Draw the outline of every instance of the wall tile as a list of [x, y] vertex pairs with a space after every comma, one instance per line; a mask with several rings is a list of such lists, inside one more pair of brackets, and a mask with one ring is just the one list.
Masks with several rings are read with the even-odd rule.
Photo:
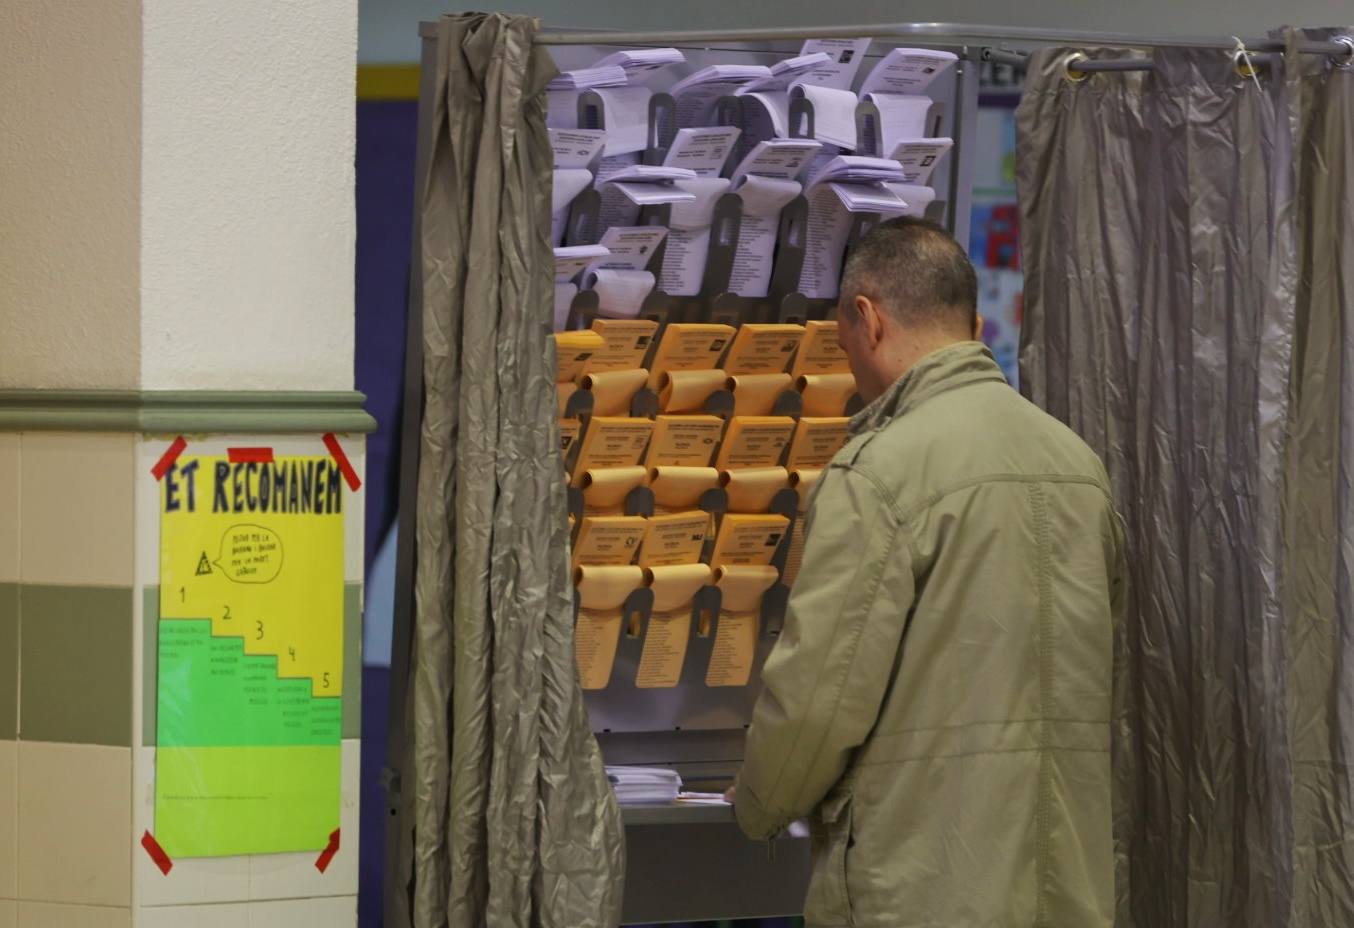
[[20, 734], [23, 740], [130, 746], [132, 730], [133, 609], [131, 588], [24, 585], [19, 592], [22, 623], [20, 646]]
[[356, 896], [250, 903], [249, 928], [354, 928], [357, 919]]
[[130, 908], [37, 903], [20, 901], [17, 906], [18, 928], [131, 928]]
[[[131, 898], [131, 860], [127, 839], [131, 829], [131, 750], [124, 748], [19, 741], [18, 750], [18, 844], [21, 849], [18, 866], [18, 895], [25, 900], [100, 906], [129, 906]], [[70, 928], [74, 923], [51, 922]]]
[[[14, 741], [0, 741], [0, 899], [17, 899], [17, 796], [18, 744]], [[0, 918], [0, 927], [4, 924], [3, 918]]]
[[136, 928], [247, 928], [249, 924], [249, 905], [242, 904], [216, 904], [143, 908], [138, 911], [136, 919]]
[[89, 585], [130, 585], [133, 581], [134, 435], [46, 433], [25, 433], [21, 444], [20, 470], [23, 516], [20, 527], [21, 579], [30, 583]]
[[20, 578], [20, 470], [21, 436], [14, 433], [0, 434], [0, 582], [17, 582]]
[[342, 776], [340, 822], [340, 849], [323, 874], [315, 868], [316, 853], [261, 855], [250, 858], [250, 898], [254, 901], [292, 899], [312, 897], [354, 895], [358, 888], [358, 859], [360, 780], [360, 741], [344, 740], [342, 747]]

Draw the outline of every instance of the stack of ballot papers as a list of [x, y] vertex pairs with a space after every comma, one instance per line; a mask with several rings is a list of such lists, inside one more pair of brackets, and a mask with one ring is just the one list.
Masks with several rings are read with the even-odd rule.
[[840, 155], [826, 162], [809, 180], [810, 185], [830, 182], [845, 183], [896, 182], [908, 182], [904, 170], [896, 160], [866, 156]]
[[563, 71], [547, 84], [547, 91], [581, 90], [602, 87], [625, 86], [628, 82], [627, 72], [618, 66], [608, 66]]
[[696, 127], [708, 125], [716, 101], [724, 96], [732, 94], [747, 83], [771, 77], [771, 69], [761, 65], [713, 65], [702, 69], [677, 82], [670, 91], [675, 102], [677, 125], [685, 127]]
[[616, 52], [601, 58], [593, 65], [593, 69], [611, 66], [619, 67], [632, 77], [686, 61], [684, 54], [676, 48], [663, 48], [635, 49]]
[[675, 771], [663, 768], [616, 766], [606, 766], [606, 773], [619, 802], [623, 804], [663, 804], [675, 802], [681, 790], [681, 778]]
[[634, 203], [643, 206], [690, 201], [695, 199], [695, 195], [676, 186], [674, 182], [696, 179], [698, 175], [691, 169], [665, 166], [633, 165], [624, 168], [607, 177], [604, 183], [613, 185]]
[[894, 94], [923, 94], [937, 78], [957, 62], [957, 55], [947, 51], [909, 48], [895, 48], [890, 51], [874, 68], [865, 79], [860, 90], [862, 95], [875, 93]]
[[813, 54], [803, 55], [783, 60], [771, 66], [766, 76], [753, 80], [742, 87], [737, 93], [747, 93], [767, 91], [785, 91], [801, 77], [830, 62], [830, 57], [825, 53], [819, 52]]

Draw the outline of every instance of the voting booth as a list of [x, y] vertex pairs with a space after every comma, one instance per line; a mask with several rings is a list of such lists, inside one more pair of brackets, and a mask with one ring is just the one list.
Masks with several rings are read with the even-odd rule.
[[[809, 839], [800, 826], [770, 847], [743, 838], [729, 806], [715, 800], [737, 774], [765, 660], [779, 635], [804, 544], [803, 517], [813, 484], [847, 437], [848, 418], [862, 405], [836, 336], [835, 305], [842, 266], [854, 243], [885, 217], [908, 215], [932, 219], [967, 241], [980, 50], [899, 36], [689, 43], [562, 33], [544, 37], [561, 74], [549, 85], [547, 123], [555, 158], [551, 204], [555, 270], [554, 334], [562, 480], [568, 487], [577, 669], [594, 731], [608, 767], [662, 768], [680, 776], [680, 799], [623, 804], [627, 849], [624, 924], [798, 914], [808, 881]], [[435, 69], [433, 29], [425, 24], [420, 163], [431, 146], [428, 86]], [[406, 367], [406, 404], [418, 409], [422, 359], [412, 337]], [[403, 485], [413, 484], [417, 418], [406, 415]], [[420, 283], [414, 274], [410, 328], [420, 325]], [[397, 587], [397, 663], [399, 627], [413, 594]], [[402, 493], [402, 526], [412, 525], [412, 492]]]

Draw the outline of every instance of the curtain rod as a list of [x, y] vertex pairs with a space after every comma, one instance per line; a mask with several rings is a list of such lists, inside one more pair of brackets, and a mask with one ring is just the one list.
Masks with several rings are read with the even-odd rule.
[[[885, 23], [838, 26], [635, 32], [613, 31], [548, 31], [537, 34], [533, 42], [544, 45], [684, 44], [710, 42], [765, 41], [779, 40], [798, 41], [815, 38], [852, 38], [856, 37], [946, 39], [958, 42], [1009, 41], [1049, 44], [1095, 44], [1136, 47], [1197, 47], [1231, 50], [1237, 45], [1234, 37], [1143, 36], [1121, 33], [1091, 33], [1066, 30], [951, 23]], [[1350, 57], [1354, 47], [1347, 42], [1303, 40], [1297, 43], [1300, 53]], [[1250, 51], [1285, 51], [1284, 42], [1266, 38], [1245, 40]]]

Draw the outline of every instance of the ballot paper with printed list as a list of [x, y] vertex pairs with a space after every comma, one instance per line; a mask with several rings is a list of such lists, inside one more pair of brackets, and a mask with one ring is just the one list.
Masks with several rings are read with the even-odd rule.
[[594, 63], [593, 68], [599, 68], [612, 66], [621, 68], [632, 81], [645, 76], [650, 72], [686, 61], [684, 54], [676, 48], [665, 47], [663, 48], [647, 48], [618, 51], [605, 56]]
[[928, 209], [937, 196], [936, 191], [931, 187], [909, 184], [888, 183], [884, 184], [907, 205], [900, 213], [893, 214], [919, 218], [925, 218]]
[[790, 101], [801, 98], [806, 99], [813, 109], [813, 137], [825, 143], [847, 149], [855, 149], [857, 144], [856, 129], [856, 110], [859, 100], [852, 91], [801, 82], [792, 86], [790, 90]]
[[645, 269], [652, 259], [655, 251], [668, 235], [668, 228], [661, 226], [637, 226], [623, 227], [617, 226], [609, 229], [602, 235], [599, 245], [607, 250], [607, 254], [589, 265], [588, 270], [599, 268], [635, 270]]
[[676, 182], [676, 186], [693, 196], [690, 201], [673, 204], [669, 219], [669, 231], [659, 283], [663, 292], [678, 296], [694, 296], [699, 295], [708, 257], [713, 216], [718, 200], [730, 188], [730, 180], [718, 177], [704, 177]]
[[649, 111], [652, 91], [641, 85], [597, 88], [588, 92], [585, 108], [590, 125], [583, 125], [578, 128], [606, 130], [604, 154], [610, 156], [642, 152], [647, 148], [649, 141]]
[[953, 146], [953, 141], [948, 138], [915, 138], [899, 140], [895, 146], [891, 156], [899, 165], [903, 172], [903, 182], [908, 184], [927, 185], [935, 168]]
[[715, 104], [720, 98], [734, 93], [741, 87], [751, 82], [771, 77], [770, 69], [762, 65], [729, 64], [725, 65], [711, 65], [692, 74], [674, 84], [670, 92], [676, 105], [676, 119], [678, 127], [698, 127], [707, 125], [712, 117]]
[[924, 94], [931, 85], [957, 62], [958, 56], [950, 51], [910, 48], [893, 48], [874, 67], [861, 84], [861, 93]]
[[554, 169], [590, 169], [593, 162], [601, 152], [605, 144], [606, 136], [605, 130], [558, 129], [552, 128], [548, 130], [552, 151]]
[[785, 91], [794, 83], [815, 70], [831, 65], [832, 61], [831, 56], [824, 52], [810, 53], [779, 61], [769, 67], [769, 75], [749, 82], [737, 90], [736, 94], [770, 91]]
[[610, 176], [605, 182], [613, 185], [634, 203], [640, 206], [680, 203], [695, 200], [695, 195], [673, 182], [695, 180], [697, 176], [691, 169], [662, 166], [632, 165]]
[[679, 129], [667, 151], [664, 161], [664, 166], [690, 169], [699, 177], [719, 177], [742, 131], [737, 127], [726, 126], [703, 128], [685, 128]]
[[593, 183], [593, 176], [591, 172], [583, 168], [554, 169], [552, 187], [552, 244], [557, 244], [562, 241], [569, 214], [569, 208], [576, 197]]
[[850, 39], [809, 39], [801, 47], [801, 55], [826, 54], [829, 60], [800, 78], [801, 82], [840, 89], [848, 89], [852, 87], [857, 73], [864, 61], [871, 42], [870, 38]]
[[630, 319], [638, 316], [645, 301], [656, 285], [656, 278], [651, 272], [640, 270], [598, 269], [588, 271], [583, 277], [584, 289], [594, 291], [598, 300], [598, 316], [611, 319]]
[[739, 231], [730, 277], [729, 291], [743, 297], [760, 298], [767, 296], [771, 279], [781, 211], [801, 193], [801, 184], [795, 179], [749, 174], [743, 177], [735, 191], [742, 201]]
[[797, 180], [823, 147], [821, 142], [809, 139], [771, 139], [758, 142], [733, 171], [730, 178], [736, 186], [748, 175]]
[[885, 186], [886, 182], [901, 183], [905, 179], [900, 165], [889, 159], [842, 155], [829, 160], [810, 178], [804, 263], [799, 280], [799, 291], [811, 299], [828, 299], [837, 297], [843, 256], [853, 212], [896, 214], [906, 209], [906, 203]]
[[858, 154], [887, 157], [896, 147], [901, 140], [924, 137], [930, 133], [929, 119], [935, 101], [927, 96], [883, 94], [862, 95], [862, 100], [872, 104], [877, 112], [877, 118], [872, 113], [864, 118], [860, 133]]

